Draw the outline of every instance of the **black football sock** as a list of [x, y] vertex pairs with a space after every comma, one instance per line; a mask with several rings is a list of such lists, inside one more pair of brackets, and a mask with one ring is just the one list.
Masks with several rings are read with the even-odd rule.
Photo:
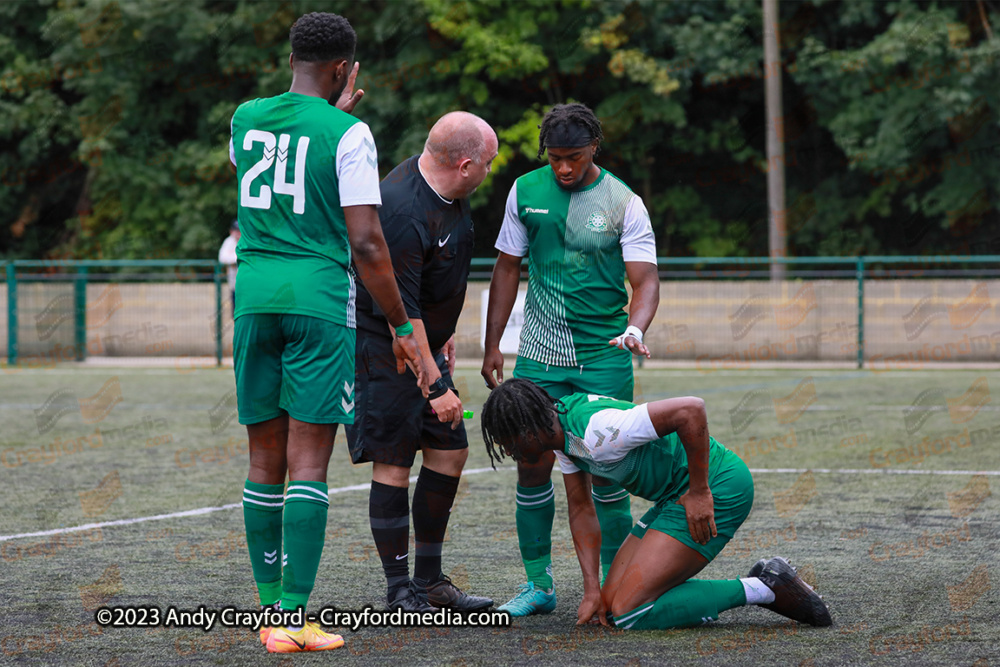
[[451, 510], [458, 488], [460, 477], [454, 477], [443, 474], [422, 466], [418, 476], [413, 499], [413, 520], [415, 539], [415, 559], [414, 580], [422, 586], [440, 579], [441, 573], [441, 552]]
[[408, 489], [386, 485], [374, 480], [371, 484], [369, 510], [370, 522], [373, 536], [387, 581], [388, 594], [390, 601], [397, 590], [409, 583], [408, 551], [409, 543], [409, 516]]

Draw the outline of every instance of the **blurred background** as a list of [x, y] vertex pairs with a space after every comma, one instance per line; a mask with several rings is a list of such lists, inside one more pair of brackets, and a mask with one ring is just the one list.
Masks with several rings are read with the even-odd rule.
[[[430, 125], [445, 112], [461, 108], [485, 117], [498, 131], [501, 151], [491, 176], [471, 199], [477, 235], [473, 279], [488, 280], [505, 198], [516, 177], [545, 163], [536, 157], [539, 119], [551, 105], [575, 100], [591, 106], [602, 120], [605, 136], [598, 162], [624, 180], [647, 204], [655, 233], [665, 297], [651, 334], [659, 358], [688, 360], [746, 353], [744, 360], [805, 359], [861, 362], [877, 354], [912, 354], [930, 341], [944, 350], [934, 360], [996, 359], [1000, 322], [991, 296], [997, 263], [980, 259], [1000, 252], [996, 204], [999, 164], [997, 0], [954, 2], [784, 0], [767, 30], [762, 0], [675, 2], [656, 0], [371, 0], [364, 2], [243, 2], [120, 0], [35, 0], [0, 4], [0, 264], [6, 260], [6, 291], [0, 289], [0, 347], [24, 355], [51, 355], [59, 334], [75, 359], [95, 335], [118, 337], [91, 347], [95, 355], [225, 355], [229, 310], [225, 272], [214, 261], [235, 215], [237, 185], [228, 165], [230, 118], [241, 101], [284, 93], [290, 84], [288, 31], [297, 16], [315, 10], [343, 13], [358, 32], [359, 87], [367, 93], [355, 112], [374, 131], [382, 174], [420, 149]], [[460, 329], [460, 356], [478, 355], [482, 285], [472, 285]], [[778, 218], [785, 227], [783, 281], [751, 258], [769, 257], [769, 221]], [[784, 178], [784, 203], [768, 205], [768, 173]], [[780, 106], [766, 110], [765, 88], [781, 83]], [[773, 62], [765, 64], [764, 43], [770, 35], [779, 45]], [[780, 153], [765, 149], [769, 128], [777, 137]], [[856, 263], [855, 256], [882, 256], [885, 261]], [[117, 302], [124, 309], [113, 319], [108, 308]], [[948, 263], [925, 258], [952, 255]]]

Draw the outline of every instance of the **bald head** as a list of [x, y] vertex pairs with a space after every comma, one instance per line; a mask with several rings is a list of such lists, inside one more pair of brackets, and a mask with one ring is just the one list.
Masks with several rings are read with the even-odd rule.
[[420, 161], [421, 169], [431, 186], [441, 195], [449, 199], [467, 197], [479, 186], [490, 172], [492, 164], [498, 153], [498, 139], [490, 125], [476, 115], [461, 110], [447, 114], [440, 118], [430, 130]]
[[495, 134], [490, 126], [476, 115], [462, 111], [455, 111], [444, 115], [432, 127], [425, 143], [424, 152], [429, 154], [437, 164], [443, 167], [456, 167], [463, 159], [470, 159], [478, 165], [493, 155], [487, 155], [487, 144], [490, 137], [496, 142]]

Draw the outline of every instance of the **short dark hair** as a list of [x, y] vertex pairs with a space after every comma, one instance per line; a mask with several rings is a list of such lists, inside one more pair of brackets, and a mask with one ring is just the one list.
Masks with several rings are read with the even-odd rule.
[[290, 29], [290, 40], [293, 54], [297, 60], [308, 62], [324, 62], [344, 59], [350, 62], [354, 56], [357, 40], [356, 32], [345, 18], [337, 14], [322, 12], [314, 12], [301, 16]]
[[600, 121], [591, 109], [580, 103], [571, 103], [554, 106], [543, 118], [540, 128], [538, 158], [542, 157], [546, 148], [546, 140], [552, 128], [563, 125], [570, 124], [582, 125], [599, 142], [604, 139]]
[[552, 398], [543, 388], [528, 380], [520, 378], [509, 378], [492, 390], [483, 407], [481, 423], [483, 437], [493, 467], [504, 459], [504, 449], [509, 450], [513, 459], [520, 460], [516, 442], [519, 438], [544, 432], [551, 436], [555, 433], [552, 423], [553, 413], [564, 413], [558, 400]]

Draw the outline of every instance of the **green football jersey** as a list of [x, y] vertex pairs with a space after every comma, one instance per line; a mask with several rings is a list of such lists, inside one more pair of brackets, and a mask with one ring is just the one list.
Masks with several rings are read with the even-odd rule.
[[[689, 481], [686, 453], [678, 435], [673, 433], [657, 438], [647, 415], [642, 419], [635, 419], [635, 415], [625, 412], [637, 408], [636, 404], [607, 397], [584, 394], [574, 394], [560, 399], [566, 414], [558, 414], [565, 436], [565, 447], [562, 453], [576, 467], [592, 474], [616, 481], [632, 494], [653, 501], [672, 499], [685, 491]], [[709, 467], [709, 479], [718, 469], [727, 450], [710, 436]], [[595, 417], [597, 413], [609, 409], [616, 412]], [[575, 472], [565, 468], [564, 459], [559, 458], [564, 472]]]
[[[628, 302], [622, 241], [627, 225], [627, 212], [648, 237], [648, 246], [654, 247], [647, 213], [639, 200], [638, 206], [629, 207], [638, 197], [621, 181], [603, 168], [594, 183], [572, 192], [559, 187], [551, 167], [545, 166], [518, 178], [514, 187], [515, 202], [509, 202], [505, 226], [516, 216], [523, 228], [518, 227], [517, 234], [526, 236], [529, 276], [528, 289], [518, 354], [541, 363], [563, 366], [577, 366], [623, 352], [608, 345], [608, 341], [625, 331], [628, 318], [624, 309]], [[503, 230], [496, 246], [502, 251], [524, 256]], [[655, 264], [655, 248], [650, 254]]]
[[[236, 317], [251, 313], [283, 313], [312, 316], [353, 328], [355, 288], [351, 270], [351, 254], [342, 206], [378, 202], [377, 154], [367, 126], [320, 98], [291, 92], [243, 103], [232, 118], [232, 157], [237, 170], [239, 193], [238, 215], [241, 237], [237, 248]], [[338, 175], [344, 173], [343, 154], [347, 134], [360, 140], [352, 142], [355, 168], [351, 177], [356, 179], [360, 169], [373, 172], [364, 178], [374, 184], [374, 198], [369, 194], [349, 203], [343, 201], [344, 185]]]

